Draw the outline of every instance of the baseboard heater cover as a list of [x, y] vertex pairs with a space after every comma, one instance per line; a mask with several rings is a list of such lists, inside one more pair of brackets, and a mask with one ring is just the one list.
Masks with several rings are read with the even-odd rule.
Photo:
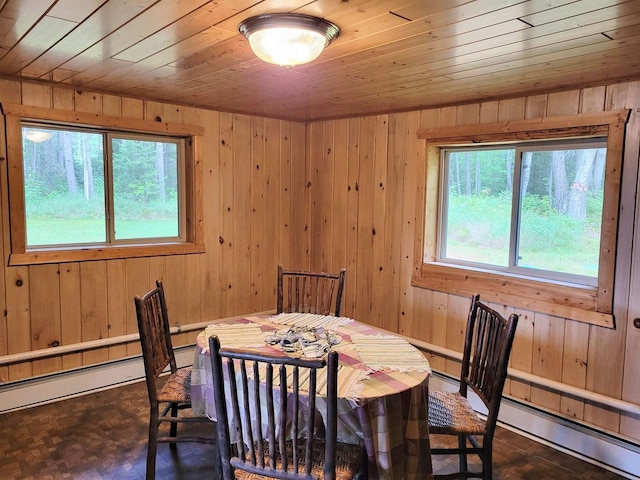
[[[143, 380], [145, 376], [142, 357], [139, 355], [123, 359], [42, 376], [0, 385], [0, 414], [71, 398]], [[189, 366], [193, 364], [194, 352], [194, 345], [175, 348], [175, 356], [178, 367]]]

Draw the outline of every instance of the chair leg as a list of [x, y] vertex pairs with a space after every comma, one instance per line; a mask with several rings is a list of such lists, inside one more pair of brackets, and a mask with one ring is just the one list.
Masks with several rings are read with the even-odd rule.
[[488, 445], [483, 445], [482, 461], [483, 465], [483, 474], [484, 472], [483, 480], [492, 480], [492, 445], [490, 441]]
[[463, 472], [468, 471], [467, 456], [467, 440], [465, 435], [458, 435], [458, 445], [461, 450], [459, 454], [459, 463], [460, 471]]
[[146, 476], [146, 480], [155, 480], [156, 462], [158, 430], [158, 420], [159, 416], [158, 407], [151, 407], [150, 415], [147, 459]]
[[[176, 437], [177, 435], [177, 423], [175, 422], [171, 422], [170, 427], [170, 436], [172, 437]], [[178, 410], [178, 405], [177, 403], [173, 403], [172, 405], [171, 403], [171, 417], [175, 418], [176, 416], [177, 418]], [[176, 447], [176, 443], [171, 441], [170, 446], [170, 447], [174, 448]]]

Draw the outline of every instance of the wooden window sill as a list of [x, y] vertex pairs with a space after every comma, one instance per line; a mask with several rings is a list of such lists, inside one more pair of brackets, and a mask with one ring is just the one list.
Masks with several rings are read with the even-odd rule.
[[51, 249], [33, 250], [22, 253], [10, 254], [9, 265], [14, 266], [53, 263], [131, 258], [142, 257], [205, 253], [205, 244], [194, 243], [176, 242], [170, 243], [135, 245], [100, 246], [77, 247], [66, 249]]

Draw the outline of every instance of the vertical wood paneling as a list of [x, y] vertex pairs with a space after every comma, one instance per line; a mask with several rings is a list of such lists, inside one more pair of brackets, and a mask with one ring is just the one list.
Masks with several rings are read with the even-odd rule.
[[[29, 267], [10, 267], [5, 270], [6, 284], [7, 336], [9, 340], [8, 349], [9, 354], [31, 351], [31, 330], [29, 290]], [[32, 366], [31, 362], [9, 365], [9, 380], [18, 380], [32, 376]]]
[[124, 97], [121, 100], [121, 106], [122, 116], [130, 118], [140, 119], [144, 118], [144, 104], [143, 100]]
[[397, 234], [394, 239], [393, 232], [397, 232], [395, 222], [399, 219], [399, 215], [394, 215], [394, 210], [403, 206], [401, 200], [394, 201], [394, 192], [398, 191], [396, 183], [397, 173], [397, 168], [395, 164], [397, 158], [392, 149], [397, 146], [391, 144], [387, 139], [397, 138], [390, 132], [388, 117], [376, 116], [375, 121], [375, 137], [374, 154], [367, 168], [373, 170], [372, 186], [373, 200], [371, 257], [368, 262], [371, 278], [371, 307], [368, 322], [393, 330], [397, 329], [397, 300], [398, 291], [393, 273], [398, 265], [397, 261], [392, 263], [394, 252], [391, 247], [398, 241]]
[[[59, 264], [60, 278], [60, 306], [61, 328], [61, 345], [77, 344], [82, 342], [82, 316], [81, 301], [79, 293], [81, 291], [80, 270], [80, 264], [76, 262], [72, 263]], [[82, 354], [76, 353], [67, 355], [62, 358], [62, 369], [76, 368], [82, 366]]]
[[[280, 222], [277, 229], [278, 235], [274, 240], [278, 240], [278, 255], [273, 258], [278, 258], [278, 263], [288, 266], [291, 262], [290, 258], [293, 242], [291, 233], [292, 231], [292, 161], [292, 147], [293, 137], [297, 127], [302, 133], [301, 138], [304, 142], [304, 136], [305, 126], [300, 124], [293, 124], [289, 122], [282, 122], [280, 126], [281, 130], [279, 136], [279, 152], [278, 165], [279, 195], [278, 199]], [[274, 280], [276, 275], [272, 273]]]
[[[517, 312], [519, 316], [517, 331], [512, 349], [511, 362], [511, 367], [520, 371], [530, 373], [532, 372], [533, 357], [534, 325], [534, 313], [530, 311], [524, 311], [520, 310]], [[508, 392], [514, 397], [527, 401], [531, 400], [531, 387], [529, 383], [514, 380], [510, 380]]]
[[[436, 345], [446, 346], [447, 342], [447, 328], [449, 315], [448, 312], [448, 294], [433, 291], [432, 296], [431, 342]], [[433, 356], [429, 359], [433, 368], [442, 371], [447, 371], [447, 362], [443, 357]], [[453, 375], [456, 375], [455, 370]]]
[[263, 181], [264, 189], [262, 203], [264, 210], [262, 229], [262, 253], [260, 267], [262, 286], [261, 302], [257, 309], [275, 309], [277, 289], [276, 272], [279, 255], [279, 230], [289, 230], [282, 216], [280, 197], [282, 190], [280, 179], [281, 150], [280, 145], [281, 132], [280, 125], [287, 123], [272, 119], [264, 119], [264, 142]]
[[[462, 352], [464, 345], [464, 338], [466, 330], [466, 322], [470, 306], [470, 298], [462, 297], [451, 295], [447, 295], [447, 302], [446, 331], [446, 341], [445, 346], [453, 351]], [[460, 362], [451, 360], [446, 360], [445, 365], [446, 372], [454, 376], [460, 376]]]
[[547, 95], [536, 95], [527, 97], [525, 103], [525, 118], [529, 119], [534, 118], [540, 118], [545, 116], [547, 107]]
[[159, 102], [151, 101], [144, 101], [144, 118], [148, 120], [155, 121], [165, 121], [164, 118], [165, 111], [164, 104]]
[[[561, 319], [547, 315], [536, 313], [534, 319], [534, 343], [532, 373], [539, 376], [560, 382], [562, 378], [562, 367], [564, 335], [564, 325]], [[560, 411], [560, 394], [536, 387], [532, 387], [531, 394], [531, 400], [536, 404], [555, 411]]]
[[81, 112], [98, 114], [102, 113], [102, 95], [100, 94], [84, 91], [76, 90], [75, 95], [75, 111]]
[[[127, 318], [126, 307], [129, 302], [133, 303], [133, 299], [127, 296], [126, 283], [126, 261], [122, 259], [108, 261], [106, 265], [107, 273], [107, 308], [108, 334], [109, 338], [116, 337], [127, 334]], [[127, 352], [126, 345], [109, 346], [109, 359], [117, 359], [126, 356]]]
[[103, 94], [102, 99], [102, 113], [109, 116], [120, 117], [122, 114], [122, 107], [121, 98], [117, 96], [113, 95]]
[[[624, 172], [627, 176], [623, 178], [623, 189], [630, 193], [622, 199], [623, 206], [635, 205], [636, 218], [631, 253], [631, 260], [628, 264], [632, 273], [630, 280], [628, 314], [626, 320], [624, 316], [618, 318], [618, 322], [626, 322], [627, 331], [624, 351], [625, 351], [622, 399], [636, 403], [640, 397], [640, 329], [636, 328], [633, 320], [640, 317], [640, 264], [640, 223], [637, 219], [640, 211], [640, 181], [632, 188], [632, 180], [638, 177], [638, 163], [633, 160], [640, 157], [640, 82], [629, 83], [625, 93], [626, 104], [637, 106], [632, 112], [628, 123], [625, 144], [626, 149]], [[640, 420], [639, 416], [622, 415], [620, 432], [636, 440], [640, 440]], [[630, 176], [631, 181], [626, 181]]]
[[522, 98], [503, 100], [498, 102], [498, 114], [497, 121], [520, 120], [525, 118], [526, 104], [526, 99]]
[[[182, 255], [178, 256], [169, 256], [165, 258], [165, 276], [163, 282], [169, 319], [171, 325], [190, 323], [187, 317], [188, 299], [190, 292], [188, 291], [187, 278], [186, 256]], [[153, 286], [153, 279], [149, 278], [148, 283]], [[178, 343], [176, 338], [174, 343]]]
[[268, 208], [264, 203], [265, 136], [263, 118], [251, 117], [251, 134], [250, 197], [250, 223], [251, 239], [249, 265], [250, 277], [250, 295], [249, 312], [261, 311], [265, 295], [262, 283], [263, 279], [264, 233], [264, 222], [269, 220], [265, 218]]
[[[617, 247], [617, 262], [614, 304], [614, 312], [616, 320], [616, 330], [596, 329], [591, 330], [589, 346], [589, 365], [586, 383], [588, 389], [617, 398], [622, 396], [624, 374], [636, 373], [636, 378], [640, 378], [637, 367], [627, 371], [619, 366], [625, 365], [625, 357], [634, 350], [625, 350], [628, 325], [627, 317], [628, 307], [627, 303], [631, 297], [636, 297], [638, 293], [632, 292], [629, 296], [629, 277], [638, 274], [629, 270], [632, 262], [632, 241], [638, 241], [625, 229], [620, 229]], [[638, 172], [638, 124], [631, 115], [626, 129], [625, 150], [622, 167], [623, 175], [622, 179], [619, 220], [620, 225], [631, 225], [638, 222], [638, 210], [633, 214], [637, 200]], [[640, 99], [637, 83], [636, 88], [632, 88], [632, 84], [611, 85], [606, 88], [604, 104], [606, 109], [635, 106], [636, 114]], [[590, 404], [586, 404], [584, 417], [586, 421], [607, 429], [615, 431], [619, 429], [621, 419], [618, 412]], [[640, 433], [634, 433], [633, 438], [640, 438]]]
[[[9, 245], [10, 235], [8, 210], [5, 200], [5, 194], [8, 190], [7, 175], [0, 175], [0, 204], [2, 208], [0, 215], [0, 261], [2, 261], [2, 265], [7, 265], [8, 261], [9, 251], [5, 249], [5, 245]], [[9, 353], [8, 307], [7, 301], [6, 274], [6, 268], [0, 275], [0, 291], [5, 293], [0, 298], [0, 308], [2, 308], [3, 315], [0, 319], [0, 356], [5, 355]], [[20, 103], [20, 84], [17, 82], [12, 82], [4, 80], [0, 80], [0, 102]], [[9, 366], [2, 366], [0, 369], [0, 384], [9, 381]], [[7, 150], [6, 145], [6, 140], [4, 135], [0, 135], [0, 146], [1, 156], [4, 157]], [[4, 118], [2, 118], [1, 126], [4, 130]], [[5, 164], [4, 160], [0, 164]]]
[[75, 108], [75, 98], [74, 91], [67, 88], [52, 88], [53, 100], [53, 109], [66, 110], [73, 111]]
[[349, 119], [348, 132], [349, 130], [348, 157], [347, 218], [347, 229], [346, 264], [348, 279], [345, 289], [345, 294], [344, 315], [354, 317], [356, 313], [356, 294], [358, 287], [358, 272], [356, 267], [358, 247], [357, 243], [358, 235], [358, 216], [360, 200], [360, 142], [361, 122], [360, 118]]
[[[591, 326], [587, 324], [568, 320], [565, 323], [565, 330], [564, 334], [565, 342], [565, 347], [563, 351], [562, 370], [562, 382], [579, 388], [586, 388], [586, 370], [588, 359], [588, 351], [589, 335]], [[582, 419], [584, 406], [583, 402], [570, 396], [562, 396], [560, 408], [564, 414], [578, 419]]]
[[[108, 338], [107, 327], [108, 322], [107, 317], [107, 287], [106, 262], [101, 261], [85, 262], [80, 264], [81, 288], [80, 292], [82, 323], [82, 341], [88, 341]], [[83, 352], [83, 364], [89, 364], [103, 362], [108, 360], [108, 348], [100, 348]]]
[[[348, 216], [349, 180], [348, 176], [349, 168], [349, 120], [343, 119], [335, 122], [333, 149], [334, 156], [333, 197], [332, 247], [331, 270], [336, 272], [347, 266], [347, 244]], [[346, 283], [350, 281], [350, 274], [347, 273]]]
[[52, 88], [48, 86], [28, 83], [22, 83], [22, 104], [47, 108], [52, 108]]
[[222, 203], [220, 241], [222, 246], [221, 255], [221, 283], [220, 300], [222, 316], [229, 316], [233, 310], [232, 286], [233, 282], [233, 253], [235, 249], [234, 240], [234, 225], [233, 220], [235, 215], [233, 198], [234, 184], [234, 158], [233, 115], [224, 113], [220, 117], [220, 174], [218, 186]]
[[334, 206], [335, 202], [334, 191], [335, 165], [334, 138], [335, 133], [334, 122], [330, 122], [322, 122], [323, 126], [323, 140], [321, 154], [321, 164], [317, 165], [317, 170], [323, 170], [321, 177], [324, 179], [320, 182], [321, 194], [321, 203], [320, 207], [322, 212], [322, 247], [319, 249], [321, 253], [320, 258], [320, 271], [333, 271], [332, 260], [334, 255], [335, 243], [333, 240], [334, 220]]
[[[126, 325], [127, 333], [134, 333], [138, 332], [137, 320], [134, 299], [135, 296], [141, 296], [151, 289], [149, 269], [149, 258], [126, 259], [126, 296], [127, 300], [125, 305], [126, 313]], [[127, 355], [135, 355], [141, 353], [140, 343], [129, 343], [127, 346]]]
[[252, 237], [251, 226], [251, 207], [250, 198], [251, 176], [251, 118], [243, 115], [234, 115], [234, 145], [233, 168], [234, 173], [233, 194], [234, 213], [233, 218], [234, 239], [233, 262], [233, 279], [231, 291], [231, 297], [234, 305], [233, 314], [244, 312], [250, 309], [251, 283], [251, 241]]
[[325, 145], [324, 134], [324, 128], [325, 122], [318, 122], [308, 126], [307, 147], [307, 160], [308, 167], [307, 172], [308, 178], [309, 208], [311, 215], [307, 224], [311, 234], [309, 240], [309, 249], [307, 253], [307, 263], [303, 268], [318, 271], [323, 271], [323, 252], [331, 249], [327, 244], [325, 235], [326, 231], [324, 220], [323, 198], [324, 190], [323, 186], [326, 181], [330, 181], [332, 177], [332, 165], [328, 166], [329, 171], [325, 171], [323, 150]]
[[201, 280], [203, 320], [221, 317], [221, 310], [220, 297], [222, 289], [221, 276], [221, 253], [222, 245], [219, 241], [222, 237], [221, 225], [222, 199], [219, 180], [221, 171], [220, 162], [220, 113], [209, 111], [201, 111], [199, 118], [199, 124], [205, 128], [205, 135], [201, 140], [202, 151], [210, 154], [203, 154], [203, 181], [204, 187], [202, 192], [203, 200], [203, 228], [207, 254], [202, 257], [203, 266], [201, 274]]
[[[179, 324], [186, 325], [200, 322], [206, 312], [202, 311], [202, 299], [203, 293], [201, 289], [201, 284], [203, 260], [203, 255], [199, 254], [183, 255], [184, 271], [184, 295], [185, 301], [184, 314]], [[194, 336], [193, 332], [186, 332], [177, 335], [178, 342], [175, 345], [193, 344], [194, 340]], [[172, 257], [167, 257], [166, 262], [168, 266], [168, 259]], [[167, 270], [167, 277], [169, 273]]]
[[[58, 264], [38, 265], [29, 267], [29, 289], [31, 324], [31, 350], [45, 349], [50, 346], [61, 345], [60, 294], [59, 289]], [[33, 375], [39, 375], [60, 370], [62, 364], [59, 356], [33, 361]]]
[[[292, 135], [291, 148], [291, 173], [290, 177], [291, 181], [291, 246], [289, 268], [308, 268], [310, 235], [309, 220], [310, 198], [308, 170], [305, 158], [306, 157], [307, 133], [308, 126], [304, 126], [304, 141], [297, 141], [297, 135]], [[292, 127], [292, 134], [294, 129], [300, 133], [300, 127]]]
[[371, 167], [375, 149], [375, 117], [366, 117], [361, 120], [359, 143], [359, 196], [357, 226], [357, 246], [355, 267], [357, 280], [355, 311], [355, 317], [364, 319], [371, 318], [372, 304], [372, 287], [371, 264], [372, 255], [374, 218], [373, 207], [373, 177], [374, 171]]
[[[399, 277], [401, 284], [398, 328], [400, 332], [414, 324], [420, 325], [425, 322], [425, 312], [431, 308], [431, 298], [428, 294], [419, 300], [415, 299], [422, 289], [416, 289], [411, 286], [411, 277], [413, 272], [414, 260], [413, 256], [416, 222], [416, 186], [418, 182], [419, 163], [424, 164], [424, 142], [420, 141], [412, 133], [418, 131], [420, 120], [420, 112], [408, 112], [404, 124], [404, 133], [405, 141], [403, 158], [399, 159], [403, 167], [403, 184], [401, 188], [402, 208], [399, 218], [400, 226], [399, 230], [400, 258]], [[418, 305], [417, 310], [413, 308], [414, 304]], [[423, 330], [419, 330], [420, 335]]]

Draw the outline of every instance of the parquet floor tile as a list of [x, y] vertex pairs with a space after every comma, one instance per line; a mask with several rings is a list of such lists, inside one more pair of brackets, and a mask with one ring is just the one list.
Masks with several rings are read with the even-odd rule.
[[[6, 414], [0, 415], [0, 480], [58, 480], [62, 479], [83, 480], [143, 480], [145, 475], [148, 410], [148, 400], [144, 381], [96, 393]], [[507, 430], [499, 428], [494, 441], [494, 480], [610, 480], [624, 478]], [[219, 479], [214, 460], [216, 445], [178, 443], [175, 451], [166, 444], [159, 444], [157, 460], [157, 480]], [[458, 458], [434, 457], [434, 470], [439, 473], [454, 470]], [[433, 436], [432, 443], [439, 444], [456, 441], [445, 437]], [[180, 425], [202, 433], [205, 427], [197, 425]]]

